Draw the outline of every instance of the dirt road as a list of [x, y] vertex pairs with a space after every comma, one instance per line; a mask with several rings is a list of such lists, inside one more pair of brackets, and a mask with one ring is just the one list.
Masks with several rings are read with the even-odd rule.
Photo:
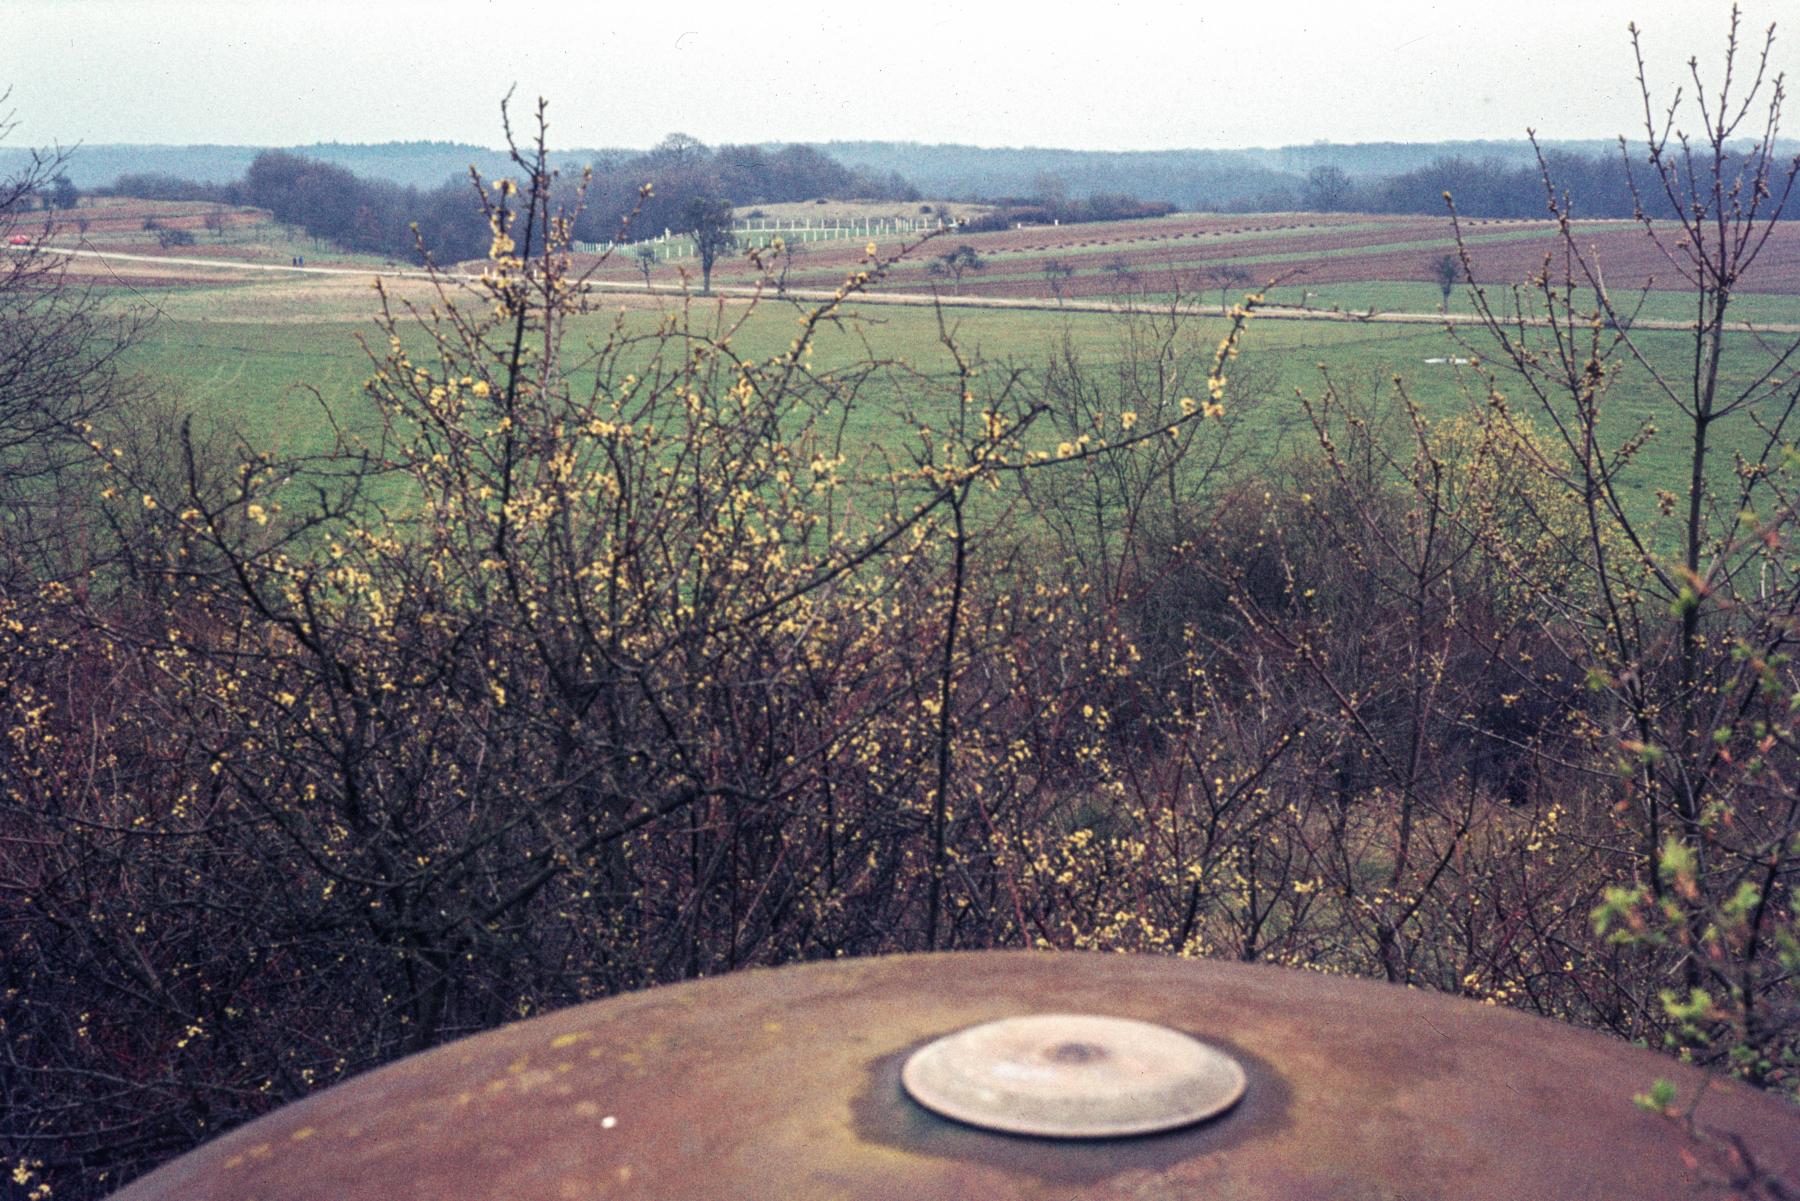
[[[445, 270], [434, 275], [422, 269], [298, 266], [200, 258], [105, 252], [45, 245], [43, 252], [113, 261], [278, 274], [392, 278], [416, 280], [445, 279], [463, 283], [479, 283], [479, 275]], [[1166, 312], [1168, 306], [1077, 300], [1058, 303], [1050, 299], [941, 296], [927, 293], [856, 293], [856, 304], [992, 309], [1078, 313]], [[1481, 325], [1480, 318], [1467, 314], [1369, 311], [1364, 313], [1266, 306], [1256, 309], [1258, 319], [1288, 320], [1358, 324]], [[827, 290], [720, 287], [713, 289], [713, 297], [732, 299], [778, 299], [811, 303], [833, 301], [837, 294]], [[583, 286], [590, 291], [692, 297], [691, 291], [665, 285], [589, 280]], [[1800, 334], [1800, 323], [1741, 323], [1732, 323], [1730, 329], [1777, 334]], [[1632, 324], [1634, 329], [1669, 331], [1692, 330], [1692, 323], [1642, 318]], [[1221, 305], [1182, 304], [1177, 311], [1188, 316], [1222, 316]], [[1542, 320], [1527, 320], [1528, 325], [1544, 325]]]

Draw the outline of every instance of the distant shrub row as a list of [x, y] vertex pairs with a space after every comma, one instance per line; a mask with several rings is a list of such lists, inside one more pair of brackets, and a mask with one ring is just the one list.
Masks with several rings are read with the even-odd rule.
[[283, 151], [266, 151], [256, 157], [243, 179], [227, 184], [205, 183], [157, 173], [122, 175], [107, 191], [140, 198], [255, 205], [270, 210], [275, 218], [350, 250], [407, 258], [416, 256], [421, 246], [441, 262], [475, 257], [485, 251], [487, 230], [465, 180], [451, 180], [431, 191], [362, 177], [345, 168]]
[[1047, 200], [1003, 200], [991, 211], [962, 225], [967, 232], [979, 232], [1008, 229], [1020, 224], [1078, 223], [1138, 219], [1164, 216], [1176, 211], [1174, 204], [1160, 201], [1145, 201], [1121, 194], [1099, 194], [1078, 200], [1057, 197]]

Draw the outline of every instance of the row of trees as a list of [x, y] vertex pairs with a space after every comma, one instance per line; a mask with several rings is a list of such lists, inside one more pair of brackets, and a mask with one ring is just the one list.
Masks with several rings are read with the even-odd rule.
[[258, 155], [242, 180], [242, 202], [271, 210], [277, 220], [299, 226], [312, 236], [332, 241], [347, 249], [407, 258], [415, 256], [420, 247], [441, 262], [479, 257], [486, 249], [487, 231], [472, 196], [469, 179], [451, 180], [429, 192], [359, 177], [344, 168], [285, 152], [271, 151]]
[[[672, 134], [652, 150], [638, 155], [616, 155], [595, 163], [577, 204], [570, 204], [576, 181], [564, 180], [557, 201], [570, 205], [576, 238], [602, 242], [671, 230], [686, 233], [712, 229], [722, 209], [727, 233], [732, 205], [807, 200], [828, 196], [914, 200], [918, 193], [898, 177], [878, 179], [851, 171], [810, 147], [792, 146], [771, 153], [749, 145], [710, 148], [683, 134]], [[284, 151], [265, 151], [257, 156], [241, 181], [215, 185], [154, 174], [122, 175], [108, 191], [121, 195], [259, 206], [312, 235], [350, 249], [407, 259], [421, 247], [440, 263], [482, 256], [490, 238], [467, 179], [453, 179], [431, 191], [361, 177], [343, 167]], [[714, 253], [726, 246], [709, 233]]]
[[1078, 199], [1068, 198], [1059, 188], [1049, 187], [1038, 198], [1029, 200], [1003, 199], [992, 202], [994, 207], [980, 217], [961, 223], [960, 227], [968, 233], [1010, 229], [1020, 223], [1030, 224], [1077, 223], [1144, 219], [1168, 215], [1175, 210], [1175, 205], [1162, 201], [1145, 201], [1120, 193], [1102, 193]]
[[1538, 165], [1509, 165], [1497, 159], [1441, 158], [1423, 167], [1394, 175], [1354, 178], [1338, 167], [1322, 166], [1311, 170], [1293, 202], [1310, 211], [1439, 214], [1446, 190], [1455, 196], [1465, 217], [1539, 219], [1546, 215], [1545, 172], [1567, 196], [1571, 212], [1585, 218], [1631, 218], [1637, 215], [1637, 204], [1646, 202], [1653, 216], [1673, 217], [1667, 198], [1649, 193], [1632, 179], [1633, 162], [1641, 177], [1650, 175], [1648, 151], [1634, 145], [1628, 152], [1636, 158], [1593, 156], [1547, 149]]
[[270, 210], [277, 220], [299, 227], [312, 237], [352, 250], [403, 259], [415, 259], [421, 249], [442, 263], [477, 257], [486, 251], [487, 233], [467, 179], [453, 179], [430, 191], [361, 177], [345, 168], [285, 151], [264, 151], [253, 160], [243, 179], [223, 185], [156, 174], [121, 175], [108, 190], [112, 194], [163, 200], [207, 201], [216, 205], [252, 205]]
[[[1660, 142], [1651, 185], [1691, 218], [1666, 249], [1690, 267], [1701, 319], [1680, 356], [1642, 339], [1571, 234], [1565, 268], [1488, 311], [1467, 410], [1433, 419], [1401, 389], [1373, 396], [1331, 379], [1303, 403], [1312, 445], [1271, 456], [1245, 420], [1268, 385], [1241, 344], [1248, 311], [1204, 332], [1170, 309], [1127, 312], [1101, 360], [1066, 345], [1035, 367], [981, 362], [945, 330], [939, 358], [816, 364], [816, 332], [847, 317], [840, 299], [807, 312], [787, 348], [746, 357], [740, 310], [694, 303], [651, 325], [596, 322], [593, 343], [564, 345], [587, 301], [565, 271], [570, 212], [540, 145], [517, 153], [517, 188], [482, 189], [490, 266], [480, 284], [444, 284], [430, 311], [382, 308], [361, 420], [327, 405], [320, 420], [362, 433], [311, 457], [283, 457], [144, 410], [94, 358], [92, 406], [39, 416], [52, 392], [23, 392], [30, 442], [66, 449], [66, 471], [17, 486], [44, 501], [40, 537], [7, 535], [0, 636], [0, 1155], [20, 1186], [86, 1197], [241, 1120], [392, 1057], [552, 1006], [752, 964], [902, 950], [1021, 945], [1211, 955], [1352, 972], [1508, 1004], [1676, 1050], [1786, 1093], [1800, 1085], [1800, 726], [1791, 645], [1800, 628], [1794, 344], [1739, 339], [1731, 291], [1791, 193], [1800, 164], [1726, 153], [1727, 121], [1689, 154]], [[1648, 511], [1625, 500], [1635, 461], [1659, 438], [1682, 448], [1685, 479]], [[1614, 418], [1630, 363], [1650, 380], [1658, 419]], [[1710, 1144], [1745, 1190], [1779, 1194], [1725, 1138]], [[1646, 1101], [1704, 1134], [1705, 1111], [1657, 1090]], [[890, 268], [873, 255], [844, 281], [843, 299]], [[71, 330], [72, 345], [118, 346], [131, 331]]]
[[[689, 213], [696, 201], [726, 201], [735, 206], [815, 200], [828, 197], [916, 201], [920, 193], [898, 174], [879, 177], [852, 170], [811, 147], [794, 144], [773, 152], [754, 146], [709, 147], [686, 134], [672, 133], [647, 153], [609, 156], [596, 161], [574, 232], [578, 239], [603, 242], [617, 239], [628, 222], [631, 228], [624, 236], [633, 240], [670, 230], [690, 229]], [[644, 184], [650, 184], [650, 195], [642, 195]]]
[[[899, 178], [877, 179], [859, 175], [809, 147], [791, 146], [772, 154], [755, 147], [727, 146], [714, 150], [676, 133], [647, 153], [598, 161], [576, 218], [575, 237], [599, 242], [697, 230], [696, 214], [703, 209], [837, 197], [914, 200], [918, 192]], [[478, 257], [487, 234], [475, 216], [467, 180], [452, 180], [430, 191], [360, 177], [344, 168], [281, 150], [259, 154], [243, 180], [222, 186], [155, 175], [123, 175], [109, 190], [119, 195], [257, 205], [312, 235], [348, 249], [411, 258], [420, 244], [441, 262]], [[1545, 213], [1544, 169], [1452, 158], [1400, 175], [1358, 181], [1334, 166], [1315, 168], [1297, 195], [1263, 197], [1265, 207], [1388, 213], [1440, 212], [1443, 192], [1452, 192], [1467, 217], [1541, 218]], [[1543, 166], [1571, 198], [1571, 209], [1585, 217], [1632, 217], [1639, 198], [1623, 161], [1547, 151]], [[1125, 220], [1166, 215], [1174, 206], [1121, 195], [1097, 195], [1075, 200], [1050, 187], [1038, 200], [1005, 202], [967, 230], [1006, 229], [1015, 224]], [[44, 204], [73, 205], [60, 185], [43, 191]], [[1669, 215], [1663, 200], [1651, 196], [1652, 215]]]

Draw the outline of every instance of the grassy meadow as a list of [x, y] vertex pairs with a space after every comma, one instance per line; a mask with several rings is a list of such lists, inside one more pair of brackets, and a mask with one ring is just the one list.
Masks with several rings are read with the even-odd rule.
[[[370, 277], [298, 276], [117, 291], [121, 301], [154, 309], [157, 318], [134, 363], [202, 419], [239, 432], [256, 447], [300, 453], [321, 446], [329, 435], [321, 404], [349, 431], [372, 429], [375, 419], [361, 388], [372, 367], [358, 337], [379, 337], [373, 321], [379, 302]], [[1267, 461], [1312, 445], [1312, 431], [1298, 395], [1320, 395], [1327, 372], [1336, 385], [1366, 399], [1393, 395], [1396, 375], [1427, 412], [1444, 418], [1486, 398], [1479, 372], [1444, 361], [1488, 351], [1479, 331], [1412, 324], [1285, 320], [1251, 321], [1227, 409], [1253, 458]], [[961, 352], [995, 370], [1022, 370], [1028, 388], [1049, 357], [1065, 346], [1098, 370], [1120, 358], [1125, 318], [1114, 314], [1035, 309], [1015, 310], [946, 305], [941, 320]], [[897, 361], [928, 375], [950, 375], [954, 364], [942, 341], [939, 313], [929, 308], [853, 303], [819, 331], [814, 368], [830, 371], [875, 358]], [[1626, 493], [1648, 511], [1658, 488], [1685, 488], [1673, 415], [1638, 365], [1627, 362], [1609, 401], [1612, 431], [1621, 439], [1642, 422], [1655, 419], [1671, 436], [1650, 441], [1627, 481]], [[1430, 312], [1440, 297], [1436, 286], [1392, 281], [1321, 286], [1309, 300], [1314, 308]], [[572, 346], [606, 337], [616, 321], [635, 334], [654, 330], [677, 299], [637, 295], [607, 300], [569, 331]], [[764, 300], [738, 331], [732, 346], [745, 357], [766, 357], [786, 351], [805, 306], [787, 300]], [[910, 433], [908, 396], [884, 395], [878, 386], [852, 418], [851, 434], [870, 445], [897, 445]], [[1638, 331], [1639, 346], [1678, 379], [1692, 343], [1678, 331]], [[1748, 295], [1738, 298], [1740, 316], [1764, 322], [1800, 322], [1800, 296]], [[722, 328], [744, 316], [744, 302], [694, 299], [687, 319], [698, 329]], [[1198, 354], [1210, 350], [1227, 327], [1220, 318], [1185, 317], [1178, 340]], [[428, 308], [434, 296], [423, 281], [400, 280], [389, 286], [393, 302]], [[1676, 293], [1653, 293], [1643, 315], [1676, 318], [1686, 300]], [[1729, 472], [1733, 445], [1726, 440], [1712, 462]]]
[[[946, 303], [941, 319], [962, 354], [998, 369], [1022, 371], [1028, 388], [1050, 357], [1068, 348], [1098, 371], [1121, 358], [1125, 318], [1058, 307], [1034, 257], [1054, 252], [1086, 274], [1104, 273], [1098, 259], [1123, 249], [1144, 262], [1134, 299], [1148, 307], [1168, 303], [1148, 256], [1168, 252], [1223, 256], [1255, 280], [1275, 266], [1300, 273], [1266, 292], [1269, 304], [1318, 310], [1325, 319], [1252, 321], [1227, 409], [1253, 456], [1265, 461], [1312, 445], [1312, 431], [1296, 393], [1318, 396], [1327, 371], [1336, 385], [1369, 400], [1392, 395], [1396, 376], [1431, 415], [1449, 416], [1486, 398], [1480, 373], [1442, 361], [1489, 353], [1481, 333], [1432, 325], [1332, 320], [1337, 314], [1434, 313], [1446, 304], [1437, 284], [1379, 275], [1453, 246], [1442, 220], [1280, 214], [1236, 216], [1177, 215], [1152, 221], [1032, 228], [968, 235], [991, 265], [967, 280], [971, 293], [993, 287], [1044, 307], [1009, 309]], [[118, 301], [156, 317], [134, 363], [202, 421], [237, 431], [258, 448], [295, 452], [319, 448], [330, 435], [320, 405], [347, 431], [371, 429], [375, 419], [361, 388], [372, 367], [358, 336], [376, 336], [378, 258], [330, 253], [258, 210], [175, 202], [113, 200], [86, 204], [82, 244], [120, 258], [72, 258], [71, 270]], [[941, 341], [940, 313], [928, 307], [852, 303], [818, 332], [813, 365], [824, 372], [875, 359], [897, 361], [925, 375], [950, 375], [954, 362]], [[680, 297], [623, 292], [597, 296], [595, 311], [569, 329], [570, 348], [608, 335], [618, 320], [629, 334], [653, 331]], [[1621, 354], [1623, 371], [1610, 401], [1610, 428], [1619, 439], [1654, 417], [1673, 435], [1673, 418], [1640, 367]], [[805, 305], [767, 298], [738, 330], [733, 349], [749, 358], [785, 352]], [[893, 445], [912, 434], [907, 414], [917, 400], [875, 383], [849, 431], [870, 445]], [[1672, 437], [1652, 440], [1639, 458], [1625, 490], [1648, 505], [1658, 488], [1685, 489], [1684, 469]], [[1733, 297], [1735, 318], [1765, 324], [1800, 324], [1800, 295], [1745, 291]], [[1647, 357], [1682, 379], [1692, 343], [1680, 332], [1639, 330], [1634, 338]], [[1659, 289], [1620, 303], [1638, 318], [1682, 322], [1692, 317], [1692, 295]], [[1467, 233], [1471, 247], [1515, 245], [1542, 235], [1541, 223], [1476, 222]], [[693, 299], [687, 320], [698, 330], [724, 328], [743, 317], [745, 302]], [[1178, 349], [1208, 354], [1227, 328], [1223, 318], [1183, 317]], [[800, 263], [825, 286], [858, 263], [849, 244]], [[390, 302], [428, 310], [436, 297], [428, 282], [389, 275]], [[143, 229], [148, 220], [195, 234], [195, 244], [163, 252]], [[1614, 253], [1642, 256], [1617, 222], [1595, 227]], [[917, 291], [918, 265], [902, 263], [890, 273], [889, 290]], [[636, 282], [624, 254], [598, 267], [595, 278]], [[1218, 286], [1195, 291], [1197, 275], [1183, 286], [1183, 304], [1217, 302]], [[1446, 305], [1451, 313], [1471, 312], [1469, 290], [1457, 286]], [[334, 273], [283, 271], [296, 253]], [[842, 211], [806, 206], [808, 216], [867, 216], [848, 201]], [[735, 257], [718, 272], [723, 281], [748, 279]], [[1713, 463], [1728, 472], [1733, 445], [1727, 439]], [[58, 229], [53, 241], [75, 247], [74, 229]], [[1488, 295], [1504, 305], [1503, 286], [1489, 283]], [[1348, 270], [1371, 278], [1328, 281]]]

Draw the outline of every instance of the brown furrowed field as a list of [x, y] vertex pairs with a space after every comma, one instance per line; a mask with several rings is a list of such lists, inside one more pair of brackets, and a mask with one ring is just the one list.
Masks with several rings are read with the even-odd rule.
[[48, 247], [90, 252], [67, 262], [70, 275], [102, 286], [115, 285], [156, 288], [244, 281], [245, 275], [227, 266], [211, 267], [188, 260], [209, 260], [223, 264], [243, 263], [285, 267], [302, 255], [309, 266], [367, 266], [384, 264], [381, 257], [343, 252], [274, 220], [268, 210], [200, 201], [153, 200], [127, 197], [85, 197], [75, 209], [36, 215], [21, 224], [18, 232], [35, 238], [42, 234]]
[[[1050, 264], [1060, 263], [1073, 272], [1057, 280], [1064, 298], [1107, 298], [1132, 293], [1244, 292], [1273, 282], [1292, 288], [1374, 281], [1432, 283], [1434, 261], [1456, 249], [1450, 221], [1441, 217], [1293, 213], [1244, 215], [1182, 214], [1150, 220], [1020, 228], [988, 233], [947, 232], [930, 241], [890, 272], [883, 290], [980, 297], [1039, 298], [1052, 296]], [[1557, 247], [1555, 225], [1546, 221], [1466, 220], [1462, 228], [1479, 284], [1516, 284], [1537, 270]], [[1596, 221], [1578, 225], [1583, 244], [1593, 247], [1610, 287], [1627, 289], [1683, 287], [1677, 270], [1639, 226], [1631, 221]], [[798, 288], [831, 288], [863, 261], [866, 243], [860, 238], [800, 245], [788, 268], [786, 284]], [[1739, 285], [1746, 292], [1800, 295], [1800, 223], [1778, 226], [1759, 260]], [[966, 272], [959, 284], [929, 271], [931, 258], [965, 242], [983, 256], [984, 268]], [[754, 283], [756, 271], [740, 254], [717, 265], [714, 282], [731, 285]], [[598, 266], [596, 278], [625, 281], [640, 277], [636, 263], [620, 251]], [[683, 270], [698, 280], [698, 260], [676, 259], [656, 264], [652, 280], [671, 284]], [[899, 250], [902, 243], [891, 235], [877, 240], [883, 258]]]
[[218, 205], [209, 202], [153, 200], [124, 197], [92, 197], [84, 199], [75, 210], [52, 213], [52, 236], [58, 238], [78, 237], [155, 246], [154, 230], [145, 231], [144, 222], [153, 221], [162, 228], [188, 230], [198, 237], [209, 231], [209, 217], [225, 231], [236, 233], [271, 221], [267, 211], [247, 207]]
[[[1114, 302], [1149, 296], [1216, 304], [1265, 288], [1272, 304], [1325, 310], [1435, 313], [1439, 307], [1434, 264], [1458, 248], [1449, 218], [1344, 213], [1190, 214], [1143, 220], [1025, 227], [979, 233], [950, 230], [931, 238], [885, 234], [874, 238], [883, 261], [911, 248], [871, 290], [879, 293], [1035, 303]], [[341, 252], [273, 219], [266, 210], [192, 202], [103, 197], [84, 199], [79, 209], [50, 215], [48, 245], [86, 252], [68, 261], [69, 273], [107, 289], [178, 289], [193, 285], [284, 291], [276, 281], [301, 256], [308, 267], [391, 275], [410, 266], [374, 255]], [[1499, 288], [1518, 284], [1542, 270], [1546, 256], [1557, 251], [1555, 226], [1548, 221], [1464, 220], [1462, 231], [1478, 284]], [[1595, 220], [1576, 226], [1610, 288], [1620, 295], [1643, 288], [1678, 291], [1686, 286], [1678, 269], [1636, 222]], [[859, 236], [794, 244], [785, 256], [758, 253], [784, 289], [828, 292], [868, 266], [866, 237]], [[1762, 319], [1789, 320], [1786, 297], [1800, 296], [1800, 222], [1779, 224], [1737, 290], [1781, 303]], [[630, 288], [645, 281], [629, 247], [603, 258], [577, 254], [577, 267], [616, 287]], [[762, 274], [750, 254], [740, 249], [720, 256], [712, 281], [725, 289], [755, 285]], [[675, 257], [654, 264], [649, 281], [659, 289], [700, 284], [698, 259]], [[956, 279], [932, 270], [933, 260], [963, 243], [975, 249], [983, 264]], [[168, 230], [182, 231], [188, 244], [165, 243]]]

